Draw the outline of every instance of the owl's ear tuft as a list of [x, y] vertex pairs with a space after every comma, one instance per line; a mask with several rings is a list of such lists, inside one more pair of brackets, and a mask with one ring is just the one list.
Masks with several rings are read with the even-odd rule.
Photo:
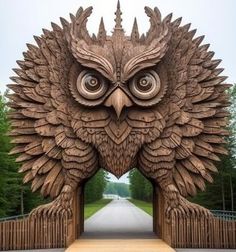
[[170, 23], [173, 15], [171, 12], [170, 14], [166, 16], [163, 20], [164, 23]]

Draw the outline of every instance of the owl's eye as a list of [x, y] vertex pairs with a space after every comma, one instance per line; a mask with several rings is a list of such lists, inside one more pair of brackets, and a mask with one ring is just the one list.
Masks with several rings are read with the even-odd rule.
[[108, 86], [106, 80], [99, 74], [95, 72], [87, 71], [82, 71], [79, 75], [77, 79], [77, 89], [80, 94], [85, 98], [94, 100], [99, 98], [105, 94], [108, 88]]
[[133, 95], [140, 99], [144, 99], [146, 100], [150, 99], [154, 97], [159, 93], [161, 86], [161, 84], [160, 79], [158, 75], [155, 71], [151, 70], [151, 71], [144, 72], [144, 71], [138, 74], [131, 80], [129, 84], [129, 88]]

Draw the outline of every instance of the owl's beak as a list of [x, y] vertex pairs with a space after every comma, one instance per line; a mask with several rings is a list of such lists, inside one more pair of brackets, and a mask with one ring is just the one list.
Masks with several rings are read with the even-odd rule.
[[112, 106], [114, 108], [118, 118], [119, 118], [123, 108], [126, 107], [128, 107], [132, 105], [132, 102], [126, 94], [119, 88], [117, 88], [106, 100], [104, 105], [108, 107]]

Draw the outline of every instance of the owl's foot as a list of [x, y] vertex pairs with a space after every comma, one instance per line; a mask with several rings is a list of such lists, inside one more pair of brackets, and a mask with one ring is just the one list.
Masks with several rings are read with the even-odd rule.
[[183, 217], [182, 218], [191, 216], [192, 217], [197, 217], [199, 218], [205, 216], [203, 217], [208, 217], [212, 216], [212, 213], [207, 209], [197, 204], [192, 203], [187, 200], [183, 197], [181, 196], [179, 192], [174, 185], [168, 185], [164, 192], [164, 195], [167, 200], [168, 205], [166, 210], [166, 214], [168, 221], [173, 213], [179, 217]]
[[73, 217], [72, 216], [72, 209], [73, 193], [72, 188], [69, 186], [64, 186], [60, 195], [53, 201], [47, 204], [42, 205], [36, 208], [31, 211], [30, 216], [31, 218], [48, 217], [52, 217], [52, 218], [61, 216], [69, 218]]

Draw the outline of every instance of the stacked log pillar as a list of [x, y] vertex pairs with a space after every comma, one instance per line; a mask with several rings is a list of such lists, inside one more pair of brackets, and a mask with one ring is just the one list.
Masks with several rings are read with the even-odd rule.
[[78, 239], [83, 232], [84, 230], [84, 186], [82, 185], [78, 187], [78, 188], [74, 194], [73, 201], [73, 215], [71, 219], [69, 221], [68, 227], [68, 231], [67, 246], [68, 246], [73, 243], [76, 239]]
[[154, 185], [153, 200], [153, 229], [157, 236], [162, 239], [168, 244], [171, 245], [171, 220], [167, 221], [165, 214], [166, 204], [167, 204], [165, 199], [159, 187], [155, 186]]

